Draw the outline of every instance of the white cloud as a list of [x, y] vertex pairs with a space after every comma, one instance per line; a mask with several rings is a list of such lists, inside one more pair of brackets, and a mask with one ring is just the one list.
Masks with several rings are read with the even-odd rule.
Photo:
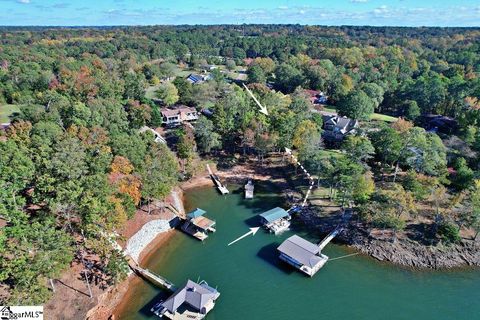
[[32, 2], [29, 0], [17, 0], [17, 2], [23, 4], [28, 4]]
[[351, 3], [366, 3], [370, 0], [350, 0]]

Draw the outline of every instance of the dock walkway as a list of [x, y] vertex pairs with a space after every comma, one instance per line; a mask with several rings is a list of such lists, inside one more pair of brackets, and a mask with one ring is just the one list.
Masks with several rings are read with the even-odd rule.
[[133, 259], [128, 259], [128, 257], [127, 256], [128, 263], [131, 269], [136, 273], [152, 283], [157, 286], [168, 290], [172, 292], [176, 292], [177, 288], [174, 284], [165, 278], [150, 271], [151, 270], [141, 268], [138, 264], [135, 263]]
[[208, 163], [207, 165], [207, 169], [211, 178], [213, 181], [215, 185], [222, 195], [228, 194], [229, 192], [229, 191], [221, 182], [218, 176], [214, 174], [213, 173]]

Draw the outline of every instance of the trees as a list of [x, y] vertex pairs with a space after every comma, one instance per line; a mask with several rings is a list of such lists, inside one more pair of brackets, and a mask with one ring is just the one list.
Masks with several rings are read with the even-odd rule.
[[261, 67], [257, 65], [252, 65], [252, 66], [248, 68], [247, 72], [248, 78], [248, 83], [265, 83], [266, 81], [266, 77], [265, 73]]
[[294, 132], [293, 138], [292, 142], [293, 146], [299, 150], [299, 157], [301, 160], [305, 160], [312, 156], [315, 151], [320, 147], [320, 134], [317, 127], [315, 123], [309, 120], [304, 120], [300, 122]]
[[368, 120], [374, 111], [374, 103], [370, 97], [362, 90], [354, 90], [339, 101], [337, 108], [337, 110], [340, 115], [349, 117], [354, 119], [361, 120]]
[[143, 182], [141, 191], [143, 196], [150, 204], [152, 200], [157, 198], [162, 199], [166, 197], [170, 192], [171, 188], [175, 185], [178, 177], [177, 172], [178, 165], [174, 156], [165, 144], [154, 143], [150, 147], [145, 157], [144, 162], [140, 170], [141, 177]]
[[302, 86], [305, 80], [301, 70], [298, 69], [288, 64], [285, 63], [278, 66], [275, 70], [276, 87], [283, 92], [290, 93], [294, 91], [298, 86]]
[[350, 135], [343, 141], [342, 146], [342, 150], [349, 156], [352, 161], [357, 161], [365, 165], [368, 160], [372, 158], [375, 153], [375, 150], [369, 139], [367, 137]]
[[197, 140], [197, 144], [201, 152], [208, 153], [213, 149], [221, 146], [221, 138], [219, 134], [214, 131], [213, 122], [205, 117], [200, 117], [196, 124], [195, 136]]
[[158, 98], [162, 100], [167, 106], [169, 106], [173, 105], [178, 102], [179, 98], [179, 93], [176, 87], [173, 83], [169, 82], [164, 82], [166, 83], [161, 84], [158, 89], [156, 94]]

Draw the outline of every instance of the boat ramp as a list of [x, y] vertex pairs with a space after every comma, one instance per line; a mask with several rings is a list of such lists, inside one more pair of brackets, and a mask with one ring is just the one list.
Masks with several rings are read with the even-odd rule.
[[213, 173], [208, 163], [207, 165], [207, 169], [211, 178], [213, 181], [215, 185], [221, 194], [224, 195], [229, 193], [229, 191], [221, 182], [218, 176]]

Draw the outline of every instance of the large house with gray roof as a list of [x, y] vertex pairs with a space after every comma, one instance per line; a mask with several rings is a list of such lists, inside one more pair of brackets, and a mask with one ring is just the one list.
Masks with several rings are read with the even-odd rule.
[[328, 257], [320, 252], [320, 247], [296, 235], [293, 235], [284, 241], [277, 249], [280, 253], [280, 259], [298, 269], [307, 275], [312, 276], [328, 261]]
[[357, 120], [351, 119], [346, 117], [342, 117], [337, 115], [324, 115], [323, 120], [323, 129], [322, 136], [325, 141], [332, 143], [340, 143], [348, 134], [353, 134], [358, 130], [359, 124]]

